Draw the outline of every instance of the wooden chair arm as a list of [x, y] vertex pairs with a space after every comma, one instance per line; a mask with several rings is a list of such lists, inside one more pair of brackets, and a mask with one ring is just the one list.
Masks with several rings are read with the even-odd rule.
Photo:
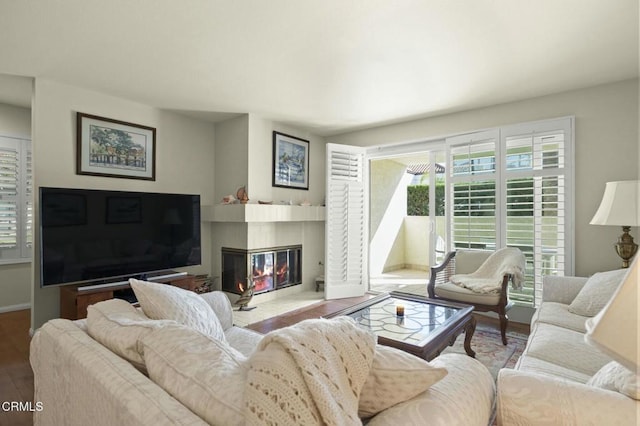
[[439, 272], [443, 270], [448, 266], [451, 261], [455, 256], [457, 252], [456, 251], [452, 251], [448, 253], [447, 253], [441, 264], [431, 267], [431, 269], [432, 275]]
[[431, 271], [429, 281], [427, 288], [429, 298], [435, 298], [435, 286], [437, 282], [444, 282], [448, 281], [449, 276], [455, 272], [455, 263], [454, 259], [456, 254], [456, 250], [451, 252], [447, 253], [444, 259], [441, 264], [431, 267]]

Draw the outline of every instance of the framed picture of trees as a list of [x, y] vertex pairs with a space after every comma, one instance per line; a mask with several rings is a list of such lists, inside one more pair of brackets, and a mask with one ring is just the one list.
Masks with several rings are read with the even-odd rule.
[[77, 112], [77, 174], [148, 180], [155, 180], [155, 140], [156, 132], [155, 128]]
[[309, 141], [275, 131], [273, 131], [273, 163], [272, 186], [279, 187], [308, 190], [309, 186]]

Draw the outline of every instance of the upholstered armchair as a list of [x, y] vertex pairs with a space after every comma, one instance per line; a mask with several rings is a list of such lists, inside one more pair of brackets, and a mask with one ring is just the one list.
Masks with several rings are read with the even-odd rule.
[[478, 292], [451, 282], [451, 277], [455, 275], [476, 273], [485, 262], [493, 254], [498, 252], [482, 250], [457, 250], [447, 254], [441, 264], [431, 268], [430, 280], [428, 284], [428, 296], [432, 298], [473, 305], [475, 310], [481, 312], [497, 312], [500, 322], [500, 330], [503, 344], [507, 345], [506, 331], [508, 323], [507, 311], [512, 307], [513, 303], [508, 300], [508, 283], [515, 278], [513, 273], [503, 273], [501, 282], [497, 281], [495, 291], [489, 292]]

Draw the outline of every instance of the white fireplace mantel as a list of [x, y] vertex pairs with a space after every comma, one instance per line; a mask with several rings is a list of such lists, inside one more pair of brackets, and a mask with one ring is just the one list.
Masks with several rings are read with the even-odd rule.
[[280, 205], [250, 204], [230, 204], [228, 205], [220, 204], [212, 206], [202, 206], [202, 220], [212, 222], [238, 222], [242, 223], [261, 222], [292, 222], [325, 221], [325, 206], [302, 206]]

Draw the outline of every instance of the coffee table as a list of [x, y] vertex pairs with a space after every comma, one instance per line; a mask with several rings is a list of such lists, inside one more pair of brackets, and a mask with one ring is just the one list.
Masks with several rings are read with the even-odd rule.
[[[475, 357], [475, 353], [471, 348], [471, 340], [477, 324], [472, 314], [473, 306], [436, 300], [421, 296], [398, 292], [392, 292], [377, 296], [366, 301], [327, 316], [329, 318], [344, 315], [354, 318], [359, 326], [373, 331], [378, 337], [378, 343], [397, 348], [429, 361], [437, 356], [448, 346], [452, 345], [460, 333], [465, 332], [464, 349], [469, 356]], [[395, 309], [400, 304], [404, 307], [404, 316], [398, 316]]]

